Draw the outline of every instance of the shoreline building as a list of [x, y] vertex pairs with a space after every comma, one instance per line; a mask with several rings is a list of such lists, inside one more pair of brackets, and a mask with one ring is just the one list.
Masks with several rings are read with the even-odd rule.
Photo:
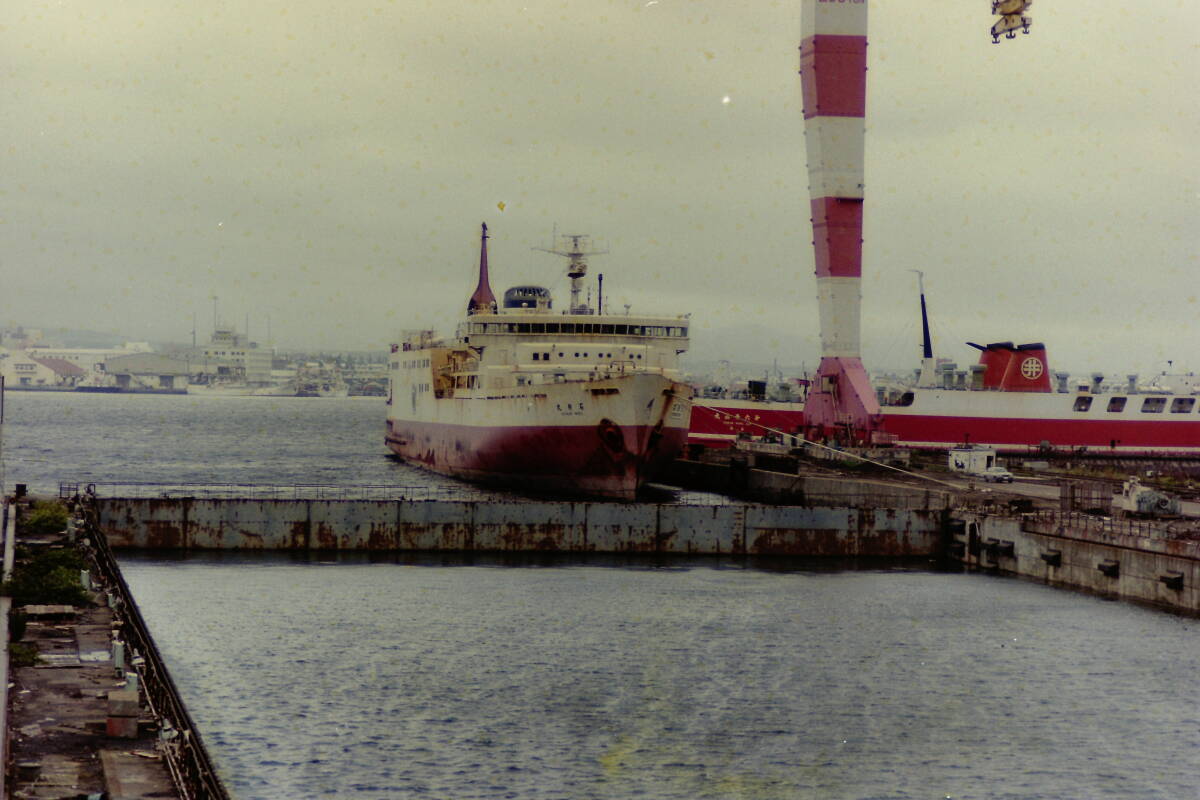
[[274, 355], [271, 348], [259, 347], [258, 343], [249, 341], [247, 336], [238, 333], [233, 326], [217, 325], [209, 343], [198, 348], [192, 365], [193, 375], [200, 377], [200, 382], [245, 383], [252, 385], [267, 385], [273, 383], [272, 370]]

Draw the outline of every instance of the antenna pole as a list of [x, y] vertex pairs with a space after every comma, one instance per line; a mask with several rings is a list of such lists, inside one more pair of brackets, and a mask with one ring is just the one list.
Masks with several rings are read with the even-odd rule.
[[590, 314], [591, 310], [587, 302], [581, 302], [580, 297], [583, 290], [583, 279], [587, 272], [587, 264], [584, 260], [586, 256], [608, 253], [608, 250], [596, 251], [590, 251], [584, 249], [588, 236], [580, 234], [567, 234], [560, 237], [565, 240], [570, 240], [569, 246], [564, 242], [562, 249], [546, 248], [535, 248], [533, 249], [569, 258], [567, 275], [571, 280], [571, 294], [569, 314]]

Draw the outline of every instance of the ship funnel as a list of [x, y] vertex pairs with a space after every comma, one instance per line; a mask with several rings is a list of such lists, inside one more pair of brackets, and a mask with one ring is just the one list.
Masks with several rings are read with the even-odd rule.
[[468, 315], [483, 313], [495, 313], [497, 309], [497, 302], [489, 283], [487, 256], [487, 247], [486, 243], [488, 236], [486, 223], [482, 223], [479, 271], [479, 276], [477, 286], [468, 303], [467, 311]]

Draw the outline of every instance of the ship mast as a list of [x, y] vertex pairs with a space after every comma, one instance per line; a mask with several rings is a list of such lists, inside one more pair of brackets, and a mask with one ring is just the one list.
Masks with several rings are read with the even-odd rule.
[[562, 249], [544, 248], [533, 248], [536, 250], [553, 254], [568, 258], [567, 276], [571, 279], [569, 314], [589, 314], [593, 313], [589, 305], [580, 299], [583, 287], [583, 280], [587, 272], [587, 264], [583, 259], [589, 255], [606, 254], [608, 250], [598, 250], [590, 251], [584, 249], [589, 242], [588, 235], [562, 235], [563, 245]]
[[915, 269], [910, 271], [916, 273], [918, 277], [922, 330], [922, 356], [921, 369], [917, 383], [917, 387], [932, 387], [936, 385], [935, 374], [935, 362], [933, 354], [923, 283], [923, 272]]
[[482, 223], [480, 252], [479, 275], [477, 286], [468, 303], [467, 311], [468, 315], [483, 313], [495, 314], [497, 310], [497, 302], [490, 286], [488, 274], [487, 253], [487, 243], [488, 236], [486, 223]]

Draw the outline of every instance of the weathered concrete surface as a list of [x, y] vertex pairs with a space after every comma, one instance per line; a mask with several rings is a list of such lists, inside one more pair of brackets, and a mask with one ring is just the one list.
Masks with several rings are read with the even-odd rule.
[[1054, 585], [1068, 586], [1106, 596], [1146, 603], [1189, 614], [1200, 614], [1200, 541], [1165, 536], [1135, 535], [1093, 526], [1089, 521], [1072, 516], [1061, 518], [1051, 515], [1027, 515], [1015, 517], [963, 514], [961, 528], [952, 535], [950, 551], [966, 565], [1038, 579]]
[[[157, 737], [144, 716], [138, 739], [114, 741], [105, 735], [106, 694], [119, 686], [108, 647], [113, 614], [106, 607], [78, 607], [69, 618], [52, 621], [30, 620], [23, 640], [38, 644], [45, 662], [15, 670], [10, 726], [12, 760], [16, 768], [9, 787], [11, 797], [62, 798], [106, 793], [111, 797], [178, 797], [157, 751]], [[125, 753], [140, 753], [111, 763], [102, 762], [102, 752], [115, 746]], [[137, 793], [119, 793], [119, 786], [137, 787]]]
[[593, 503], [564, 501], [442, 501], [197, 499], [97, 498], [99, 522], [112, 547], [147, 549], [507, 551], [628, 552], [699, 554], [734, 553], [839, 556], [933, 556], [941, 551], [941, 510], [748, 505], [734, 506]]
[[786, 503], [809, 506], [820, 505], [839, 507], [876, 508], [944, 509], [956, 505], [955, 492], [928, 484], [922, 485], [864, 478], [786, 473], [748, 467], [744, 465], [678, 460], [673, 463], [670, 478], [671, 484], [693, 489], [720, 493], [771, 503]]

